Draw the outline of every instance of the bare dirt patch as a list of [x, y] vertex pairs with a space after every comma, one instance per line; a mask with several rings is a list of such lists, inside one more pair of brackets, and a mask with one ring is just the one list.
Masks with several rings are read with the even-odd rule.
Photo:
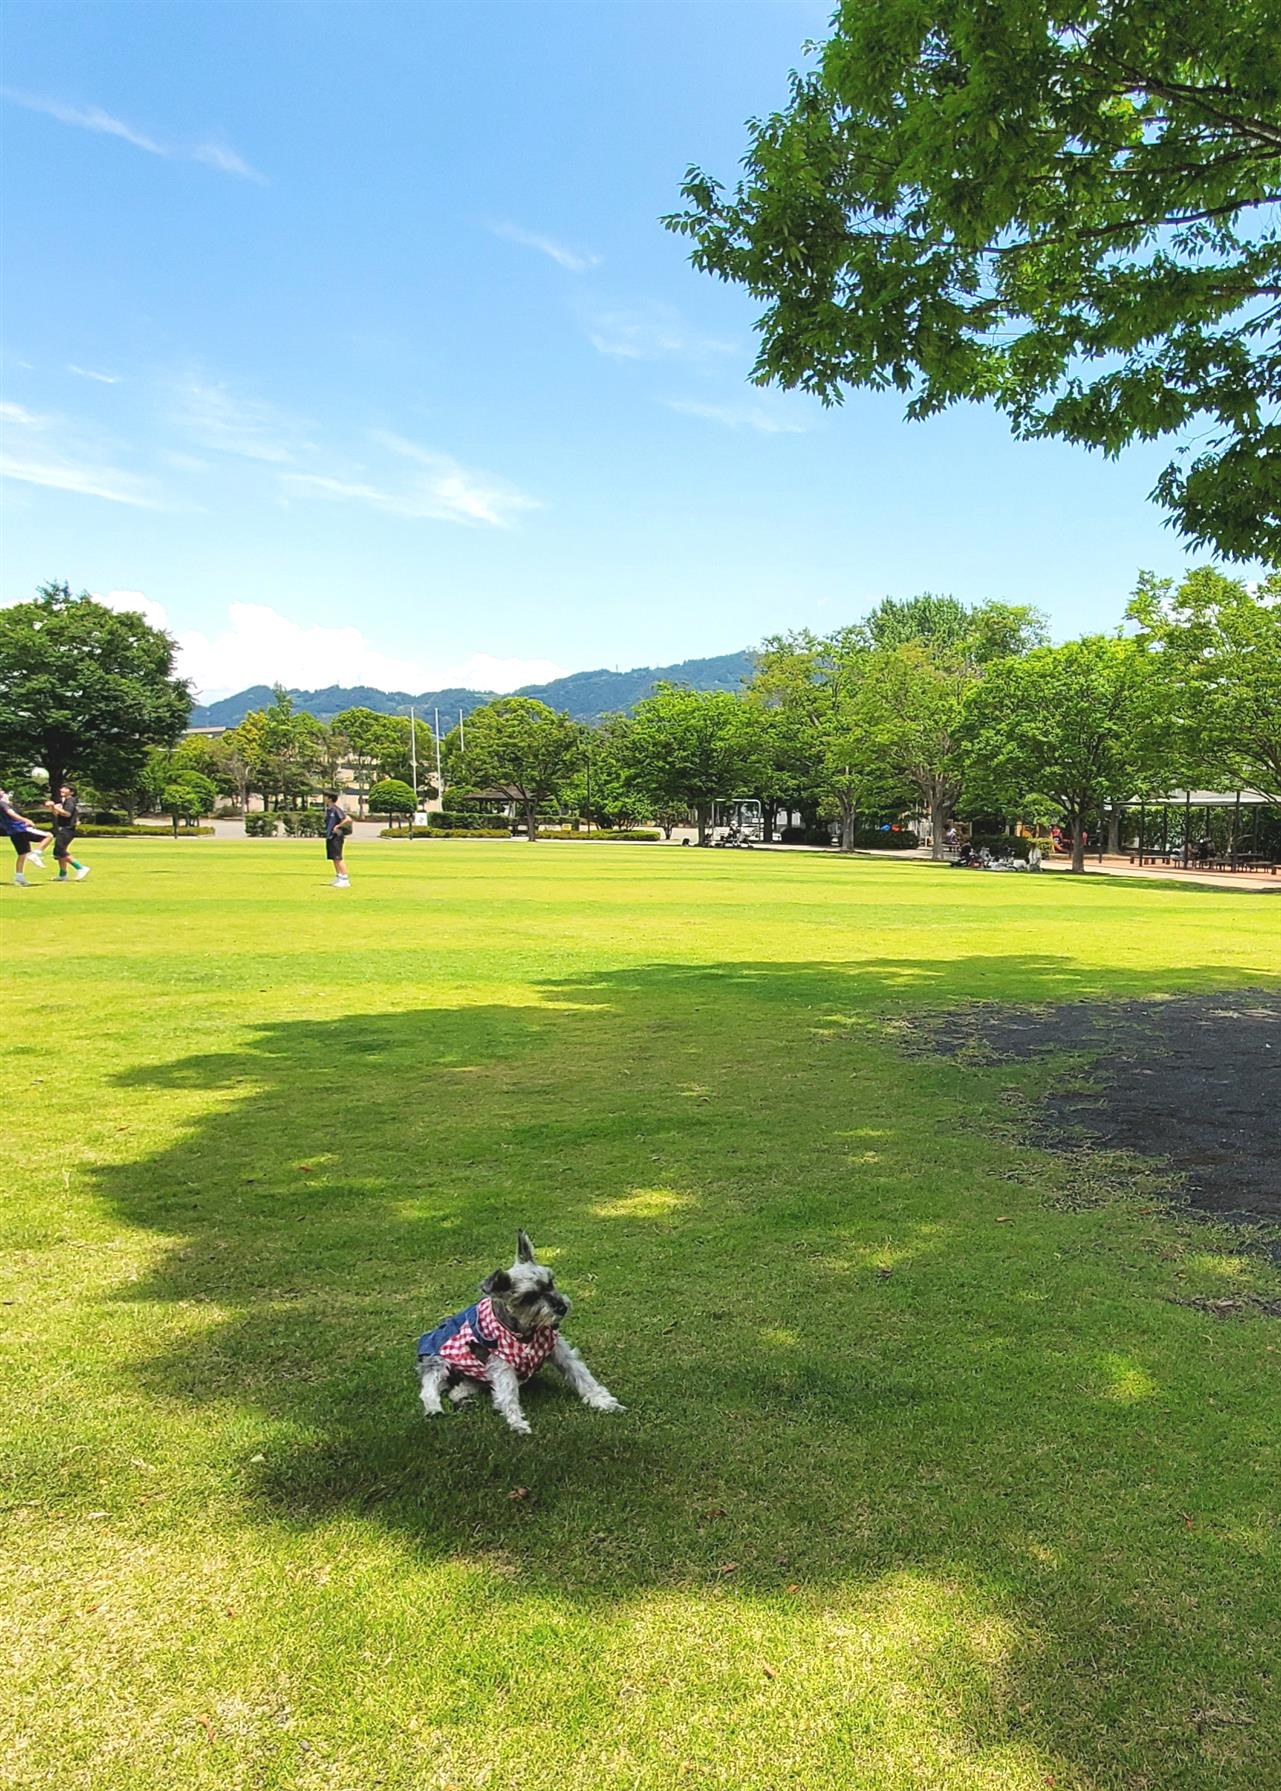
[[1056, 1149], [1102, 1148], [1130, 1152], [1161, 1162], [1177, 1175], [1181, 1194], [1192, 1209], [1231, 1223], [1281, 1225], [1281, 996], [1270, 990], [1109, 1004], [1081, 1003], [1015, 1011], [980, 1002], [914, 1029], [918, 1051], [996, 1063], [1063, 1054], [1077, 1060], [1038, 1105], [1038, 1143]]

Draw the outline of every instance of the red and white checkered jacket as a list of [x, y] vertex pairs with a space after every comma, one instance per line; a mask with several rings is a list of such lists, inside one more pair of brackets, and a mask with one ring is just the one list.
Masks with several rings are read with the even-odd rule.
[[557, 1333], [553, 1327], [543, 1327], [522, 1336], [508, 1329], [495, 1313], [492, 1299], [486, 1298], [448, 1319], [419, 1339], [418, 1358], [437, 1356], [459, 1373], [478, 1380], [484, 1380], [488, 1361], [496, 1356], [512, 1366], [522, 1382], [530, 1378], [551, 1356], [555, 1348]]

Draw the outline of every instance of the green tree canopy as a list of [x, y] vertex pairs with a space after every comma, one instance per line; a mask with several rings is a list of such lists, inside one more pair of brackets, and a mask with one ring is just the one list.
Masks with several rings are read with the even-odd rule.
[[684, 180], [685, 210], [667, 221], [693, 238], [695, 265], [745, 286], [765, 307], [754, 377], [839, 400], [847, 387], [894, 388], [909, 395], [908, 416], [928, 417], [964, 398], [995, 402], [1022, 436], [1059, 436], [1114, 455], [1130, 443], [1196, 427], [1196, 445], [1168, 465], [1155, 491], [1184, 533], [1230, 557], [1281, 560], [1281, 238], [1269, 209], [1281, 195], [1281, 25], [1275, 0], [903, 0], [843, 0], [815, 70], [795, 79], [789, 108], [751, 126], [745, 174], [732, 192], [697, 167]]
[[1153, 778], [1153, 660], [1138, 641], [1093, 635], [1000, 662], [968, 695], [962, 732], [967, 753], [982, 766], [989, 784], [1016, 807], [1034, 792], [1052, 797], [1069, 819], [1073, 836], [1072, 870], [1084, 870], [1084, 828], [1096, 823], [1105, 800], [1126, 800]]
[[383, 778], [374, 783], [369, 792], [369, 805], [372, 812], [387, 815], [389, 825], [394, 824], [395, 816], [412, 816], [417, 808], [417, 798], [410, 784], [395, 778]]
[[189, 685], [174, 674], [176, 646], [171, 636], [147, 623], [139, 613], [108, 610], [85, 593], [73, 598], [67, 584], [41, 586], [35, 600], [0, 609], [0, 757], [46, 767], [53, 788], [70, 776], [109, 789], [127, 789], [136, 781], [150, 747], [176, 742], [188, 719], [192, 700]]
[[742, 698], [728, 691], [698, 691], [670, 684], [660, 684], [653, 693], [635, 706], [626, 738], [627, 758], [637, 782], [656, 809], [676, 805], [695, 810], [701, 843], [706, 841], [714, 802], [751, 794], [759, 776], [760, 735], [749, 718]]
[[336, 716], [332, 725], [345, 738], [347, 759], [358, 794], [359, 811], [363, 816], [369, 784], [379, 775], [383, 762], [394, 753], [398, 744], [394, 718], [366, 707], [357, 706], [346, 710]]
[[445, 742], [449, 782], [471, 790], [497, 787], [511, 790], [523, 810], [530, 842], [536, 838], [538, 809], [562, 792], [577, 769], [582, 750], [579, 728], [569, 716], [531, 698], [505, 695], [475, 710], [466, 718], [465, 733], [455, 728]]
[[1281, 802], [1281, 574], [1275, 574], [1253, 592], [1243, 583], [1209, 567], [1191, 571], [1175, 589], [1173, 581], [1142, 574], [1130, 611], [1155, 653], [1161, 682], [1169, 692], [1169, 734], [1183, 761], [1217, 785], [1233, 788], [1250, 786]]

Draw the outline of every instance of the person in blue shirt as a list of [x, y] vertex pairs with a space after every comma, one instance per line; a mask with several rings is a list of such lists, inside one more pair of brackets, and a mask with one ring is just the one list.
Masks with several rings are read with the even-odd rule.
[[50, 842], [52, 835], [24, 816], [14, 807], [9, 792], [0, 790], [0, 832], [10, 836], [17, 859], [14, 883], [22, 887], [29, 887], [26, 871], [28, 859], [37, 867], [43, 867], [42, 848]]
[[323, 792], [325, 802], [325, 841], [327, 858], [333, 865], [335, 873], [331, 887], [349, 888], [349, 879], [344, 855], [346, 835], [352, 830], [353, 823], [339, 802], [336, 791], [327, 790]]

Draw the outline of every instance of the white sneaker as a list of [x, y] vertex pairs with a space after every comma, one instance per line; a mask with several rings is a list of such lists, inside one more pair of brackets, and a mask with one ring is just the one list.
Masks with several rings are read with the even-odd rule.
[[83, 866], [76, 872], [76, 881], [84, 880], [90, 873], [91, 867]]
[[342, 877], [335, 879], [333, 887], [345, 888], [350, 886], [350, 878]]
[[30, 887], [29, 881], [24, 874], [15, 874], [14, 881], [15, 885], [23, 887]]
[[44, 864], [43, 858], [41, 852], [37, 850], [32, 850], [28, 855], [34, 867], [44, 869]]

